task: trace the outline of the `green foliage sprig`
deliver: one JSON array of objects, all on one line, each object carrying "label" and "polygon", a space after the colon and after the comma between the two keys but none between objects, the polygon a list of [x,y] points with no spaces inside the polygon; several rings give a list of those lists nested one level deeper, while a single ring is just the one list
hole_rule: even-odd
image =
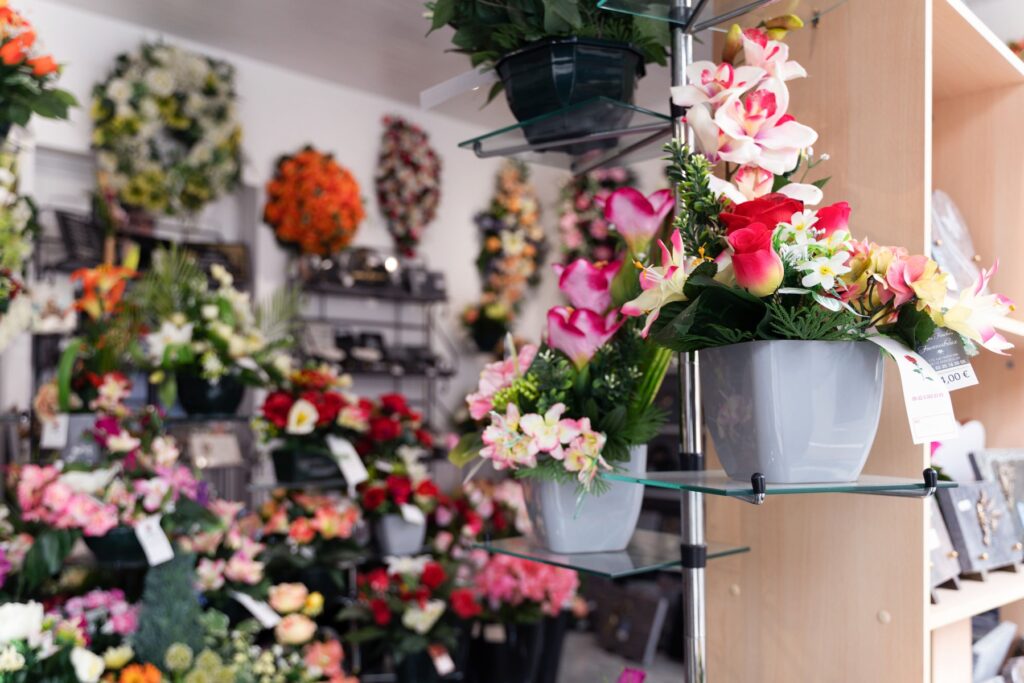
[{"label": "green foliage sprig", "polygon": [[702,253],[711,258],[716,257],[724,248],[724,230],[719,220],[719,215],[723,209],[722,202],[710,188],[711,165],[704,156],[693,152],[679,140],[673,140],[664,146],[668,166],[667,173],[670,181],[676,189],[680,207],[673,226],[679,229],[687,254],[694,255]]}]

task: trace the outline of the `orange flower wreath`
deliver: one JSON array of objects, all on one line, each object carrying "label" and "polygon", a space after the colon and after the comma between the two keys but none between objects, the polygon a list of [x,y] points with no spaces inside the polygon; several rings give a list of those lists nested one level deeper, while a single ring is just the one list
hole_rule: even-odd
[{"label": "orange flower wreath", "polygon": [[352,241],[365,214],[359,186],[353,175],[328,155],[307,146],[294,155],[281,157],[278,161],[274,177],[267,185],[267,202],[264,212],[264,221],[274,229],[277,238],[281,243],[298,248],[301,252],[329,256],[346,248]]}]

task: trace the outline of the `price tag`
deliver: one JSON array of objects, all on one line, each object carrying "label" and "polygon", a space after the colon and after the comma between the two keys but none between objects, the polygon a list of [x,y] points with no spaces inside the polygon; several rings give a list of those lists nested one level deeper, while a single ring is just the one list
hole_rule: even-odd
[{"label": "price tag", "polygon": [[263,628],[268,629],[276,627],[281,622],[281,616],[265,601],[257,600],[249,595],[238,591],[233,591],[229,594],[248,611],[260,623]]},{"label": "price tag", "polygon": [[135,525],[134,530],[146,556],[149,566],[156,566],[173,559],[174,553],[170,542],[160,525],[161,515],[154,515],[143,519]]},{"label": "price tag", "polygon": [[67,444],[69,432],[69,415],[66,413],[61,413],[56,415],[54,420],[50,420],[42,422],[42,431],[40,441],[40,447],[44,449],[53,450],[63,450]]},{"label": "price tag", "polygon": [[952,391],[971,386],[977,385],[979,381],[974,371],[960,335],[946,328],[938,327],[928,341],[917,348],[917,352],[933,368],[948,391]]},{"label": "price tag", "polygon": [[896,362],[900,375],[906,409],[913,443],[921,444],[953,438],[958,434],[958,426],[953,411],[949,391],[927,361],[904,344],[894,339],[879,334],[868,338],[890,354]]},{"label": "price tag", "polygon": [[438,675],[443,676],[449,675],[455,671],[455,665],[447,649],[443,645],[435,644],[427,647],[435,669]]},{"label": "price tag", "polygon": [[483,638],[485,642],[498,644],[505,643],[507,639],[506,630],[503,623],[489,623],[484,625],[483,632]]},{"label": "price tag", "polygon": [[369,479],[369,475],[365,466],[351,442],[346,439],[330,434],[327,438],[328,447],[338,464],[347,485],[353,487]]},{"label": "price tag", "polygon": [[407,503],[399,506],[403,518],[407,523],[421,526],[426,524],[426,519],[421,509],[413,505]]}]

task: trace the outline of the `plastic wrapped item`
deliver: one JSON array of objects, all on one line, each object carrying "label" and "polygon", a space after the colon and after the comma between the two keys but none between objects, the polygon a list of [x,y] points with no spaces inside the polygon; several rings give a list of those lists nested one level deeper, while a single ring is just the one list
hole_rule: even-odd
[{"label": "plastic wrapped item", "polygon": [[949,286],[954,292],[969,286],[979,277],[978,256],[965,221],[952,199],[943,191],[937,190],[933,193],[932,204],[932,236],[931,255],[941,268],[950,275]]}]

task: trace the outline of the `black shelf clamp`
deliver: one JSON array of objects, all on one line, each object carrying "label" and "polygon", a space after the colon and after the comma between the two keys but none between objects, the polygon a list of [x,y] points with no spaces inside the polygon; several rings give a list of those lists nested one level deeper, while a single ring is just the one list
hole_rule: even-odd
[{"label": "black shelf clamp", "polygon": [[923,469],[923,488],[919,489],[896,491],[869,491],[857,492],[867,495],[873,495],[910,498],[927,498],[933,495],[937,489],[938,483],[938,473],[931,467]]},{"label": "black shelf clamp", "polygon": [[751,476],[751,493],[737,496],[739,499],[755,505],[761,505],[765,502],[766,492],[766,480],[763,474],[756,473]]}]

